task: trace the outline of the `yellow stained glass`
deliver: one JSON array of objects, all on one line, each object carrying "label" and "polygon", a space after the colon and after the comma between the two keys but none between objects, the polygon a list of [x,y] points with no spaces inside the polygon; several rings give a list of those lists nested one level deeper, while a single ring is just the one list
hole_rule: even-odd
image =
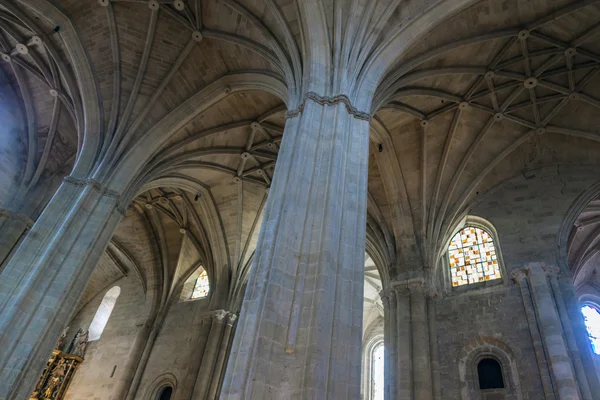
[{"label": "yellow stained glass", "polygon": [[496,251],[492,236],[487,232],[482,229],[474,227],[466,227],[456,234],[452,239],[448,248],[448,255],[451,272],[452,282],[453,287],[459,286],[502,278],[501,277]]},{"label": "yellow stained glass", "polygon": [[198,277],[195,283],[194,289],[192,294],[191,299],[195,299],[204,298],[208,296],[209,291],[210,287],[208,277],[206,271],[202,271],[202,272]]}]

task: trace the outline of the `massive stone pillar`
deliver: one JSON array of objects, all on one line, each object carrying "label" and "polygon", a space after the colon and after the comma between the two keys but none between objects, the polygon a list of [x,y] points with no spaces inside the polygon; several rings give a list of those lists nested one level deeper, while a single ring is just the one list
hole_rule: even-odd
[{"label": "massive stone pillar", "polygon": [[14,255],[0,273],[0,365],[0,399],[27,399],[61,332],[71,315],[100,256],[122,216],[118,208],[119,195],[107,190],[95,182],[66,178],[61,186]]},{"label": "massive stone pillar", "polygon": [[289,113],[247,289],[221,394],[221,399],[358,399],[360,395],[361,338],[366,214],[369,131],[368,117],[355,112],[344,97],[320,98],[316,95],[306,97],[303,107],[295,112]]}]

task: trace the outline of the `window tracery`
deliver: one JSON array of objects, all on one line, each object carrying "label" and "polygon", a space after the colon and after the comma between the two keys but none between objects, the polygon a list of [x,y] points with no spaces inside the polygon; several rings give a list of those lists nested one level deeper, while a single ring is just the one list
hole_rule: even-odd
[{"label": "window tracery", "polygon": [[451,274],[452,287],[456,287],[480,282],[484,282],[501,278],[501,275],[497,251],[492,235],[484,229],[472,226],[467,226],[458,232],[451,240],[448,249],[448,257]]},{"label": "window tracery", "polygon": [[589,339],[594,353],[600,356],[600,311],[594,306],[590,304],[586,304],[581,307],[582,313],[584,316],[585,325],[587,329]]},{"label": "window tracery", "polygon": [[205,270],[203,270],[196,280],[192,294],[190,299],[199,299],[207,297],[209,293],[210,286],[207,274]]}]

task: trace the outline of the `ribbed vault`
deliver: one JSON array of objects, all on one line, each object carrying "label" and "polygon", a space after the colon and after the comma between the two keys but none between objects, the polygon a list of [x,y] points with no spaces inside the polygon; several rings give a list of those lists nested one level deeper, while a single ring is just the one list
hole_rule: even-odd
[{"label": "ribbed vault", "polygon": [[[392,0],[339,2],[304,1],[178,0],[169,2],[124,0],[88,2],[61,0],[58,8],[44,0],[18,1],[0,0],[0,49],[3,67],[21,99],[27,124],[23,134],[25,154],[18,190],[25,204],[18,209],[35,220],[66,172],[79,179],[93,179],[123,194],[125,204],[135,198],[125,220],[147,214],[146,204],[165,197],[179,212],[150,211],[171,219],[164,235],[179,237],[172,243],[146,244],[158,251],[152,276],[162,276],[169,285],[175,264],[156,248],[181,248],[179,229],[197,219],[197,243],[218,281],[238,282],[227,289],[232,300],[240,293],[251,257],[265,202],[285,124],[285,111],[298,107],[305,92],[313,90],[324,96],[344,94],[361,110],[372,112],[367,237],[367,250],[379,270],[383,286],[401,272],[435,266],[449,234],[477,200],[491,188],[518,174],[534,174],[537,168],[575,164],[598,167],[598,136],[595,117],[600,106],[599,67],[600,6],[595,1],[507,2],[500,4],[487,2],[439,1],[424,14],[421,5]],[[123,273],[128,245],[118,241],[118,231],[101,264],[116,276]],[[166,222],[144,223],[150,237],[161,236],[152,230]],[[89,285],[100,290],[112,273]],[[450,18],[435,27],[432,20],[452,13]],[[410,27],[416,35],[398,44]],[[152,278],[141,278],[150,291]],[[172,200],[178,195],[192,206]],[[322,82],[334,70],[335,79]],[[197,216],[184,221],[179,215]],[[427,32],[416,44],[412,40]],[[372,103],[367,95],[375,90]]]},{"label": "ribbed vault", "polygon": [[[520,174],[535,176],[535,169],[554,165],[560,175],[562,165],[577,164],[597,168],[600,136],[597,132],[597,115],[600,104],[600,81],[597,77],[600,65],[600,48],[596,39],[600,29],[600,7],[590,2],[560,2],[532,7],[514,1],[504,4],[483,2],[466,9],[432,31],[402,59],[397,68],[390,72],[380,84],[373,103],[374,121],[372,127],[383,147],[372,149],[369,191],[388,223],[387,229],[394,232],[399,257],[397,273],[426,266],[435,266],[452,230],[469,211],[478,198],[500,183]],[[401,177],[400,183],[393,181],[393,177]]]}]

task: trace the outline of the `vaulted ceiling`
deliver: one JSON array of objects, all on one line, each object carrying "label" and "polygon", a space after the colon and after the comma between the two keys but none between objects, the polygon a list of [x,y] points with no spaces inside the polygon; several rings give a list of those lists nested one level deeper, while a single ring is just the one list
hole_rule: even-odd
[{"label": "vaulted ceiling", "polygon": [[[18,188],[31,203],[23,211],[35,218],[66,172],[110,182],[122,178],[113,168],[127,158],[139,160],[137,178],[129,185],[131,204],[84,296],[88,299],[123,274],[137,274],[142,283],[160,292],[163,300],[196,261],[182,261],[182,251],[192,246],[223,290],[222,300],[233,300],[241,290],[253,252],[285,124],[285,114],[319,79],[312,68],[312,42],[322,28],[327,33],[331,68],[346,71],[327,85],[327,95],[343,93],[358,99],[359,82],[369,82],[368,71],[382,70],[372,104],[356,102],[372,112],[367,249],[385,282],[403,269],[434,265],[454,226],[469,210],[477,196],[519,173],[549,165],[580,164],[599,166],[598,119],[600,81],[596,74],[600,66],[600,6],[592,1],[480,1],[464,9],[465,1],[443,0],[430,7],[429,13],[452,14],[442,23],[403,24],[424,14],[421,2],[379,1],[190,0],[184,1],[58,0],[59,11],[44,0],[18,1],[0,0],[0,64],[19,93],[25,111],[24,162]],[[408,35],[399,47],[391,46],[410,28],[425,35],[413,44]],[[308,10],[323,16],[325,27],[307,19]],[[166,116],[174,117],[178,124],[164,125]]]}]

